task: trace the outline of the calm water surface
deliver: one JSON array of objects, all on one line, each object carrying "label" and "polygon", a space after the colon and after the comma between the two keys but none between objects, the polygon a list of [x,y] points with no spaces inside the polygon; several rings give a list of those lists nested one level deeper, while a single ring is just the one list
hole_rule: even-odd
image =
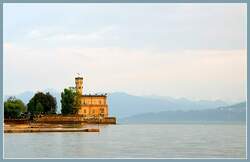
[{"label": "calm water surface", "polygon": [[[82,132],[50,133],[22,133],[4,134],[4,154],[5,158],[245,158],[246,154],[246,126],[243,124],[147,124],[129,125],[122,124],[118,125],[100,126],[101,132]],[[90,127],[99,127],[95,125]]]}]

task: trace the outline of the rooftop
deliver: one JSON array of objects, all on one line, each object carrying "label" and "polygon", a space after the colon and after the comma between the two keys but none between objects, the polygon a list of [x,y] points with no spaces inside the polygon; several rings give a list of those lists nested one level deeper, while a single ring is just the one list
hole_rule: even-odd
[{"label": "rooftop", "polygon": [[106,97],[107,96],[106,92],[105,94],[87,94],[81,95],[84,97]]},{"label": "rooftop", "polygon": [[83,77],[75,77],[75,79],[83,79]]}]

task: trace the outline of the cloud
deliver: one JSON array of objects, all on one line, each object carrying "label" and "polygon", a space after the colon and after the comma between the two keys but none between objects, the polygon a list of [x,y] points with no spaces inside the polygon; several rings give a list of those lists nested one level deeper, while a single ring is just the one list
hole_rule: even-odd
[{"label": "cloud", "polygon": [[51,4],[46,7],[33,6],[29,4],[16,5],[6,4],[4,11],[4,78],[5,90],[11,93],[20,91],[53,88],[58,89],[74,84],[72,77],[78,72],[83,73],[86,78],[86,91],[124,91],[134,94],[153,94],[166,96],[185,97],[204,99],[218,99],[239,100],[245,98],[246,76],[246,5],[242,4],[114,4],[105,4],[59,5]]},{"label": "cloud", "polygon": [[61,89],[68,86],[74,85],[73,77],[79,72],[84,75],[85,81],[85,92],[101,92],[124,91],[129,93],[138,95],[153,94],[165,96],[182,97],[187,97],[195,99],[208,99],[241,100],[245,99],[246,77],[246,49],[236,50],[188,50],[170,51],[166,52],[143,49],[113,48],[72,48],[66,47],[60,48],[42,49],[33,48],[27,49],[13,46],[5,51],[4,56],[4,82],[5,88],[9,93],[28,90],[33,90],[50,88]]},{"label": "cloud", "polygon": [[117,28],[118,27],[114,25],[110,25],[108,26],[102,27],[98,29],[94,30],[90,32],[72,32],[74,31],[68,32],[64,31],[60,31],[60,28],[46,28],[46,27],[38,29],[34,29],[30,31],[27,33],[29,41],[35,40],[42,41],[46,41],[60,43],[77,42],[81,43],[88,42],[103,41],[106,39],[114,38],[114,35],[110,37],[112,34]]},{"label": "cloud", "polygon": [[3,48],[6,49],[6,48],[9,49],[13,47],[12,43],[6,42],[3,44]]},{"label": "cloud", "polygon": [[59,46],[90,47],[112,47],[135,48],[143,48],[147,47],[151,48],[176,50],[183,49],[239,49],[246,48],[246,13],[247,9],[245,4],[153,4],[97,4],[68,5],[64,4],[56,5],[50,4],[45,7],[33,6],[32,4],[16,5],[7,4],[4,10],[4,32],[7,33],[5,39],[10,40],[19,44],[36,46],[51,47]]},{"label": "cloud", "polygon": [[37,30],[32,30],[28,33],[28,37],[33,38],[40,38],[42,35],[41,31]]}]

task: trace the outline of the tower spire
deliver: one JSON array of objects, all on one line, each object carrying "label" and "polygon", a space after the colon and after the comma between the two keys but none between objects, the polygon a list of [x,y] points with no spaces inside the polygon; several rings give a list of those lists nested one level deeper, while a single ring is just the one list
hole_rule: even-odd
[{"label": "tower spire", "polygon": [[77,94],[78,92],[81,96],[83,93],[83,77],[79,76],[81,75],[78,73],[76,74],[79,74],[76,78],[75,76],[75,82]]}]

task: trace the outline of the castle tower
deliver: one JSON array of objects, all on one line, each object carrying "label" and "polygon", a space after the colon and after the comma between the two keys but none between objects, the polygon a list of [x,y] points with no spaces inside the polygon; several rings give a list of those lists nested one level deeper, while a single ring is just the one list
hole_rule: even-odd
[{"label": "castle tower", "polygon": [[80,94],[82,95],[83,93],[83,77],[76,77],[75,79],[76,91]]}]

